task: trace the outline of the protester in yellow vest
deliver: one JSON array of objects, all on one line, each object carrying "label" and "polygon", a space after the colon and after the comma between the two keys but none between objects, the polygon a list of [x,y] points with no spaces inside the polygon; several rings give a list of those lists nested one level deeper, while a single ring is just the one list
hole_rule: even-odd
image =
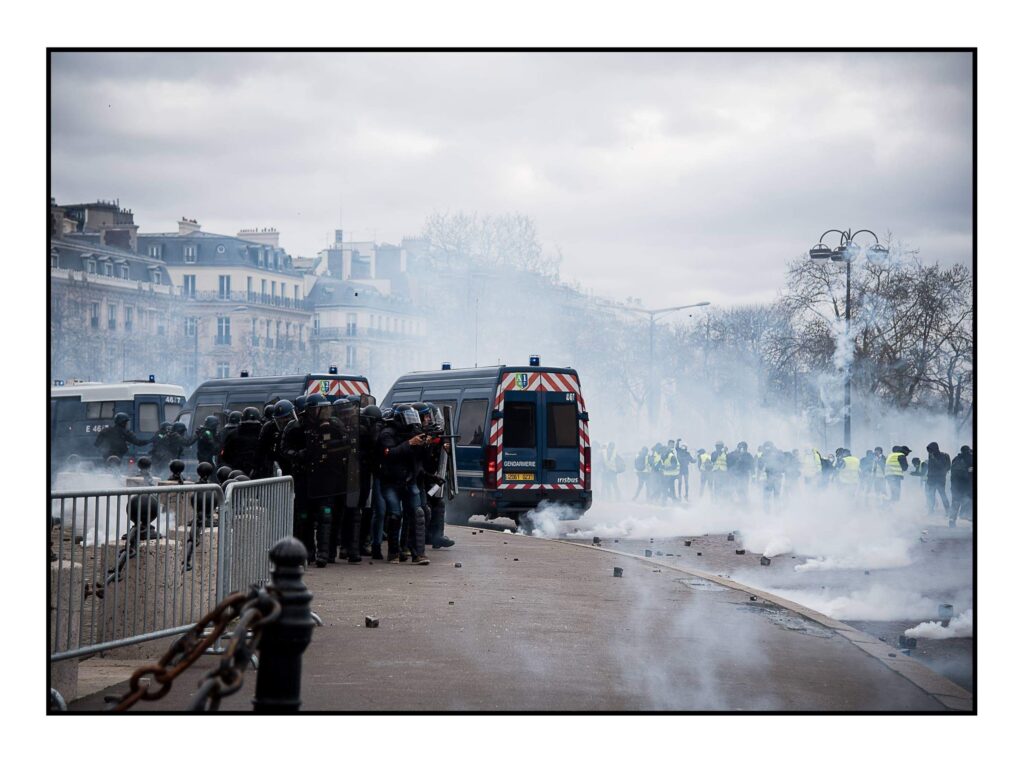
[{"label": "protester in yellow vest", "polygon": [[715,449],[711,454],[711,483],[712,497],[716,499],[726,495],[728,465],[727,460],[727,449],[722,441],[715,442]]},{"label": "protester in yellow vest", "polygon": [[850,450],[843,448],[841,451],[842,455],[837,456],[837,461],[836,478],[839,484],[846,490],[851,493],[860,485],[860,459],[851,454]]},{"label": "protester in yellow vest", "polygon": [[907,456],[911,451],[910,447],[894,445],[891,452],[886,459],[885,466],[885,477],[889,485],[890,495],[890,502],[896,502],[900,501],[901,490],[904,473],[909,467]]},{"label": "protester in yellow vest", "polygon": [[712,466],[711,455],[703,448],[699,448],[697,452],[697,457],[698,469],[700,473],[700,487],[699,496],[703,497],[705,486],[709,484]]}]

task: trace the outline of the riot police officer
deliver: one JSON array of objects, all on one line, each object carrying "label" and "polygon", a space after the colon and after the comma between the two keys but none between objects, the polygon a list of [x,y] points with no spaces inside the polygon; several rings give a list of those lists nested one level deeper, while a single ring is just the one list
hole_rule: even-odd
[{"label": "riot police officer", "polygon": [[172,425],[169,421],[160,424],[157,434],[152,439],[149,454],[151,462],[152,471],[158,475],[165,471],[170,460],[174,459],[173,448],[174,442],[171,437],[172,431]]},{"label": "riot police officer", "polygon": [[389,563],[404,561],[399,541],[404,517],[405,527],[410,533],[410,546],[414,563],[430,564],[425,555],[425,526],[424,515],[416,482],[417,462],[417,448],[423,445],[425,438],[421,431],[419,414],[409,405],[403,404],[394,408],[393,416],[384,426],[378,439],[378,449],[380,464],[381,493],[386,505],[385,527],[387,534]]},{"label": "riot police officer", "polygon": [[218,450],[218,436],[217,432],[219,423],[217,416],[209,415],[204,419],[203,426],[196,432],[195,439],[197,446],[197,458],[199,463],[207,462],[213,465],[215,456]]},{"label": "riot police officer", "polygon": [[254,478],[268,478],[273,476],[275,472],[276,452],[280,433],[286,423],[279,423],[277,419],[278,405],[280,405],[282,416],[291,421],[295,416],[293,403],[286,400],[280,400],[271,406],[269,414],[265,411],[264,415],[266,419],[262,424],[257,441],[254,474]]},{"label": "riot police officer", "polygon": [[281,433],[279,452],[283,465],[295,480],[295,509],[298,515],[298,538],[304,542],[308,553],[318,567],[325,567],[330,556],[333,502],[343,492],[348,479],[338,474],[342,454],[347,456],[348,435],[333,414],[330,402],[321,394],[312,394],[306,398],[301,420],[290,422]]},{"label": "riot police officer", "polygon": [[230,465],[223,458],[223,451],[228,441],[236,434],[242,419],[242,414],[238,411],[232,411],[227,414],[226,422],[221,431],[219,439],[218,466]]},{"label": "riot police officer", "polygon": [[[380,487],[378,441],[383,425],[383,416],[380,408],[375,405],[368,405],[360,409],[360,432],[358,456],[360,472],[360,502],[364,509],[361,523],[364,533],[368,533],[371,544],[370,556],[374,559],[384,559],[382,548],[384,530],[385,506]],[[364,545],[367,537],[363,536]]]},{"label": "riot police officer", "polygon": [[359,406],[358,397],[346,396],[336,398],[332,406],[335,431],[344,435],[343,444],[338,446],[335,467],[335,471],[340,478],[337,513],[332,522],[330,554],[329,562],[333,562],[335,555],[346,557],[349,563],[361,563],[361,540],[362,504],[359,497],[361,483],[358,456],[359,428]]},{"label": "riot police officer", "polygon": [[147,440],[140,439],[128,428],[129,416],[123,412],[119,412],[114,416],[113,425],[105,427],[97,436],[94,445],[99,449],[101,457],[105,459],[114,456],[124,459],[129,451],[128,444],[140,447],[150,443],[153,439]]},{"label": "riot police officer", "polygon": [[256,464],[258,441],[262,427],[260,411],[254,407],[246,407],[241,414],[241,419],[234,433],[227,437],[224,442],[221,453],[221,459],[224,464],[241,471],[248,476],[252,474]]},{"label": "riot police officer", "polygon": [[[442,468],[442,451],[450,455],[450,445],[444,437],[444,422],[440,409],[431,402],[413,404],[420,416],[421,427],[427,435],[426,443],[421,447],[421,463],[417,483],[420,490],[426,524],[426,541],[435,549],[454,546],[454,541],[444,536],[445,501],[441,489],[445,483],[445,472]],[[430,491],[436,491],[436,495],[431,495]]]}]

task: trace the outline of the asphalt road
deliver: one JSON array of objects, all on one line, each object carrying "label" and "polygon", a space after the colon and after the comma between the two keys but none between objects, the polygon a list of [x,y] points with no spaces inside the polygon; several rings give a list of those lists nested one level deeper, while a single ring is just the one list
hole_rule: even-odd
[{"label": "asphalt road", "polygon": [[[909,711],[944,710],[943,703],[899,672],[916,670],[907,660],[888,664],[864,650],[884,645],[850,641],[850,636],[741,591],[640,559],[554,541],[477,528],[451,528],[457,546],[449,550],[428,552],[432,565],[340,564],[306,573],[316,609],[323,619],[304,658],[303,709],[338,711],[416,711],[804,710]],[[138,711],[183,709],[198,680],[214,661],[205,660],[179,679],[166,699],[137,705]],[[249,710],[256,676],[250,672],[241,691],[221,705],[224,710]],[[102,710],[104,697],[125,691],[121,684],[72,703],[72,710]],[[364,617],[379,617],[379,628],[366,628]],[[624,568],[622,578],[613,577],[614,567]]]}]

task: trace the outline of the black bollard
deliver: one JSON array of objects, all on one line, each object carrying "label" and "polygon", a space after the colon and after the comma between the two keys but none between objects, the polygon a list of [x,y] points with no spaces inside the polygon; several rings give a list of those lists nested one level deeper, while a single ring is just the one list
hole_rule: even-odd
[{"label": "black bollard", "polygon": [[253,704],[256,713],[291,713],[300,710],[302,654],[311,641],[314,622],[310,607],[312,596],[302,580],[307,555],[305,545],[293,537],[285,537],[276,543],[268,555],[274,566],[271,576],[271,586],[277,590],[282,610],[277,620],[264,628],[260,644],[259,667]]}]

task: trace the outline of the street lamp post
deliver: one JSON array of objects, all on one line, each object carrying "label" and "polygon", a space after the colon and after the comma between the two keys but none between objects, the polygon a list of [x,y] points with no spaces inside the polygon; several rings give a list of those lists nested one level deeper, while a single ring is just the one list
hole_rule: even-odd
[{"label": "street lamp post", "polygon": [[656,421],[655,387],[656,387],[654,364],[655,322],[659,317],[668,313],[690,308],[710,306],[710,302],[705,301],[697,303],[658,309],[649,309],[631,306],[611,305],[609,307],[645,315],[649,319],[648,382],[647,398],[649,419],[653,425]]},{"label": "street lamp post", "polygon": [[[845,311],[844,315],[845,327],[845,339],[848,346],[850,337],[851,289],[852,262],[859,254],[862,248],[854,241],[859,234],[870,234],[875,242],[867,249],[867,257],[873,261],[881,260],[888,256],[890,250],[879,242],[878,236],[872,230],[862,229],[858,231],[831,229],[821,235],[818,242],[809,251],[810,260],[821,261],[845,262],[846,276]],[[844,447],[851,450],[852,353],[844,366],[844,404],[843,408],[844,428]],[[832,233],[840,234],[839,245],[832,250],[823,240]]]}]

